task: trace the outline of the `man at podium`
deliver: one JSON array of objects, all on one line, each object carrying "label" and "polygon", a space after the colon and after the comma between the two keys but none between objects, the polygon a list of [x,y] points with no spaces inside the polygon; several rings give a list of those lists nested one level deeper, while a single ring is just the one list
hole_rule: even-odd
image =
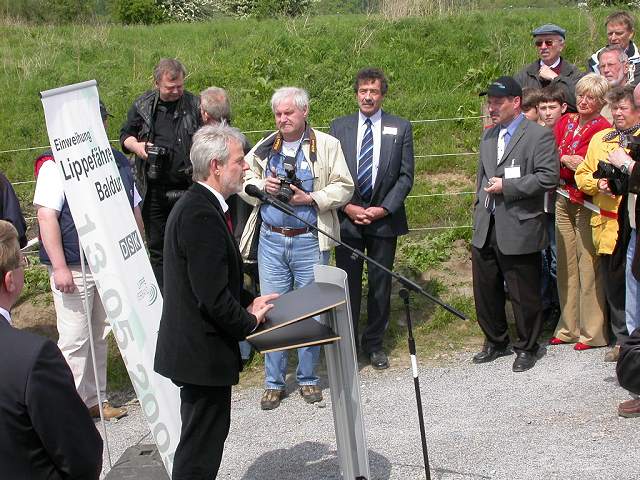
[{"label": "man at podium", "polygon": [[[309,126],[307,120],[309,109],[309,97],[305,90],[294,87],[282,87],[274,93],[271,100],[277,130],[260,141],[245,157],[250,167],[244,185],[252,184],[290,206],[297,216],[339,238],[340,228],[336,210],[348,202],[353,193],[354,183],[348,169],[338,140]],[[283,293],[311,284],[314,278],[313,267],[317,264],[327,264],[334,242],[322,235],[317,236],[306,224],[293,216],[284,213],[270,204],[260,204],[256,199],[243,195],[246,201],[255,206],[241,238],[241,253],[247,258],[257,237],[258,264],[261,293]],[[278,407],[284,395],[288,352],[284,351],[265,354],[265,391],[261,400],[262,410],[270,410]],[[320,350],[319,346],[299,347],[296,377],[302,397],[308,404],[323,400],[315,369]]]}]

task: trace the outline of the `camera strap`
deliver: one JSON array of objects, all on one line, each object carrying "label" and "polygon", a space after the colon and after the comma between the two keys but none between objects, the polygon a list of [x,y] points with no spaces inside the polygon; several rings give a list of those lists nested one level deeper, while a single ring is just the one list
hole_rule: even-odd
[{"label": "camera strap", "polygon": [[150,125],[149,135],[147,141],[154,144],[155,132],[155,119],[157,106],[159,99],[159,93],[157,90],[154,95],[154,98],[151,111],[150,120],[151,118]]},{"label": "camera strap", "polygon": [[[305,141],[309,141],[309,159],[313,164],[317,159],[317,142],[315,133],[311,127],[307,124],[300,143],[300,149]],[[275,137],[275,138],[270,151],[269,158],[271,158],[275,155],[281,155],[284,140],[281,132],[277,131]]]}]

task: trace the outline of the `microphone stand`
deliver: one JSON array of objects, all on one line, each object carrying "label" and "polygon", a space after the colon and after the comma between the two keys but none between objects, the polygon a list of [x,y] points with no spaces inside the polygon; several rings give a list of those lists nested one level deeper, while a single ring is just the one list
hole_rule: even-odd
[{"label": "microphone stand", "polygon": [[413,291],[422,295],[451,313],[463,320],[468,320],[464,314],[426,291],[410,279],[387,268],[357,249],[350,246],[297,215],[291,206],[279,200],[259,189],[254,185],[248,185],[245,190],[246,194],[262,201],[295,218],[317,233],[321,233],[340,245],[352,252],[352,258],[359,257],[369,262],[400,282],[406,289],[400,290],[399,295],[403,299],[406,311],[408,330],[408,341],[414,379],[414,383],[418,413],[426,480],[431,480],[423,413],[423,409],[420,391],[416,352],[409,307],[409,290]]}]

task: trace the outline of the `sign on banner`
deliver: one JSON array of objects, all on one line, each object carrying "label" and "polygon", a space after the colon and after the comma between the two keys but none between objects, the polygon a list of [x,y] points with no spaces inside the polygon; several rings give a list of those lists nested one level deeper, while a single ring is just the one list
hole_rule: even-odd
[{"label": "sign on banner", "polygon": [[180,402],[178,388],[169,380],[153,372],[154,355],[162,308],[162,299],[113,156],[100,114],[98,93],[95,80],[41,92],[50,144],[63,181],[65,194],[76,226],[85,255],[110,322],[120,351],[153,436],[168,472],[172,470],[173,457],[180,435]]}]

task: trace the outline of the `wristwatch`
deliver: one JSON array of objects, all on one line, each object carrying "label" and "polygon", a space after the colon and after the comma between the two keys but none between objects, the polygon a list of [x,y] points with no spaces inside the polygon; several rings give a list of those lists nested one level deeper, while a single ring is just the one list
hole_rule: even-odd
[{"label": "wristwatch", "polygon": [[625,174],[629,175],[629,168],[633,162],[633,160],[627,159],[622,163],[622,164],[620,167],[620,171]]}]

